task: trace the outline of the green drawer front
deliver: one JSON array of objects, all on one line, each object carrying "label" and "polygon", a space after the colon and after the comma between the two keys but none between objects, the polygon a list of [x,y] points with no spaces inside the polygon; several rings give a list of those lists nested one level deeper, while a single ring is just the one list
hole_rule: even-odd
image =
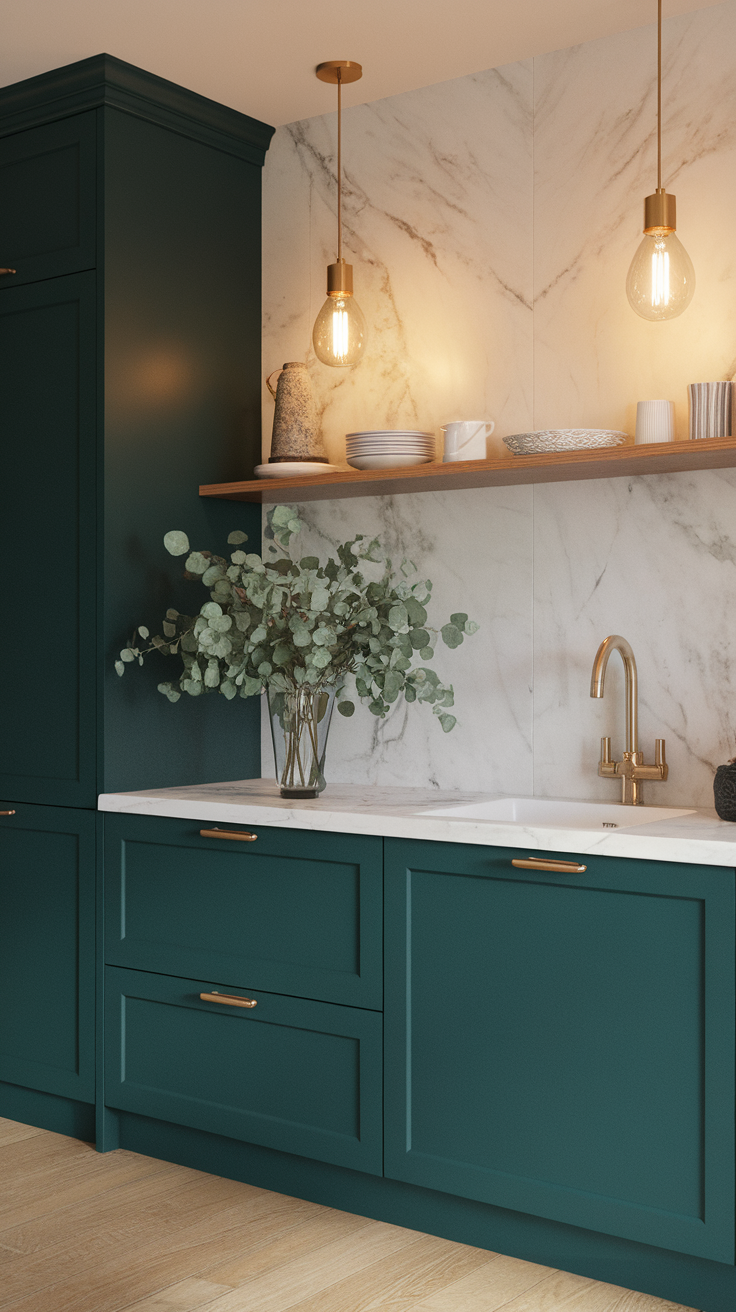
[{"label": "green drawer front", "polygon": [[113,1107],[374,1174],[382,1172],[382,1022],[380,1014],[246,989],[238,991],[258,1004],[253,1010],[200,1000],[200,992],[232,992],[210,980],[178,979],[109,967],[106,972],[106,1102]]},{"label": "green drawer front", "polygon": [[734,873],[728,869],[584,856],[580,875],[513,869],[511,859],[529,854],[523,846],[515,850],[393,840],[386,842],[386,1175],[402,1180],[616,1236],[729,1263],[734,1261]]},{"label": "green drawer front", "polygon": [[382,1006],[382,839],[254,827],[255,843],[200,837],[200,829],[212,827],[202,822],[111,815],[106,817],[106,959],[108,964],[185,976],[210,975],[234,985],[245,984],[277,992],[376,1009]]},{"label": "green drawer front", "polygon": [[17,273],[2,277],[2,287],[36,281],[93,268],[96,260],[96,110],[0,139],[0,193],[3,198],[2,224],[0,228],[0,267],[12,267]]}]

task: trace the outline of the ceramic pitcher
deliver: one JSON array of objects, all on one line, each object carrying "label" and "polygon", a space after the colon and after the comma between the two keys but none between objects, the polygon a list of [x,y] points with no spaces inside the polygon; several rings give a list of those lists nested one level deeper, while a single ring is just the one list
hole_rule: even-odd
[{"label": "ceramic pitcher", "polygon": [[[322,439],[309,375],[306,364],[302,362],[288,362],[267,377],[266,383],[275,401],[275,410],[269,463],[298,461],[321,462],[328,463]],[[278,381],[274,389],[272,380],[277,377]]]}]

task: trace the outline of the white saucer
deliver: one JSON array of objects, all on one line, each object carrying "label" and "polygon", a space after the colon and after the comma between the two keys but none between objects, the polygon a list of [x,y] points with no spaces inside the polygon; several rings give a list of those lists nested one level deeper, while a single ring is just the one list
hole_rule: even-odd
[{"label": "white saucer", "polygon": [[413,437],[430,438],[434,439],[435,434],[422,430],[408,430],[401,429],[397,430],[361,430],[346,434],[347,439],[355,438],[376,437],[382,438],[401,437]]},{"label": "white saucer", "polygon": [[287,478],[300,476],[313,476],[338,472],[338,467],[322,462],[295,461],[263,464],[255,467],[254,472],[254,478]]},{"label": "white saucer", "polygon": [[381,455],[356,455],[348,457],[348,464],[358,469],[366,470],[377,469],[390,469],[411,466],[431,462],[432,456],[420,454],[409,455],[383,454]]}]

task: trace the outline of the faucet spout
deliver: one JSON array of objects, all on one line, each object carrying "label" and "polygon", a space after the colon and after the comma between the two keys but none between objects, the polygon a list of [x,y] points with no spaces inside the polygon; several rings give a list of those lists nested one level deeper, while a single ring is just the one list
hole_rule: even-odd
[{"label": "faucet spout", "polygon": [[602,642],[596,654],[592,668],[590,695],[593,698],[602,698],[604,694],[605,673],[609,659],[613,651],[618,651],[622,658],[625,674],[626,720],[626,744],[625,749],[627,753],[638,753],[638,679],[636,663],[633,651],[628,641],[619,635],[611,635]]},{"label": "faucet spout", "polygon": [[622,779],[622,801],[624,805],[641,805],[641,785],[644,780],[663,781],[668,777],[664,739],[656,739],[654,765],[646,765],[638,747],[638,680],[636,663],[631,645],[620,635],[611,635],[605,639],[597,651],[592,670],[590,694],[593,698],[603,698],[606,669],[611,653],[618,650],[624,664],[626,707],[626,747],[621,761],[614,760],[611,755],[611,739],[606,737],[601,740],[601,756],[597,772],[601,777]]}]

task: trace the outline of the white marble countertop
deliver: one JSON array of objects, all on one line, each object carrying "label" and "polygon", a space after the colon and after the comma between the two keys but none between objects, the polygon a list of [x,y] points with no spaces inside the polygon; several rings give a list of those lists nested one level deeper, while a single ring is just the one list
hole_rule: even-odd
[{"label": "white marble countertop", "polygon": [[736,867],[736,824],[720,821],[714,810],[696,810],[682,816],[627,829],[598,831],[426,815],[430,809],[491,800],[490,794],[478,792],[444,792],[428,789],[330,784],[318,799],[298,801],[280,798],[276,782],[265,778],[155,790],[101,795],[98,800],[100,811],[179,818],[223,824],[264,825],[287,828],[512,847],[524,850],[610,856]]}]

